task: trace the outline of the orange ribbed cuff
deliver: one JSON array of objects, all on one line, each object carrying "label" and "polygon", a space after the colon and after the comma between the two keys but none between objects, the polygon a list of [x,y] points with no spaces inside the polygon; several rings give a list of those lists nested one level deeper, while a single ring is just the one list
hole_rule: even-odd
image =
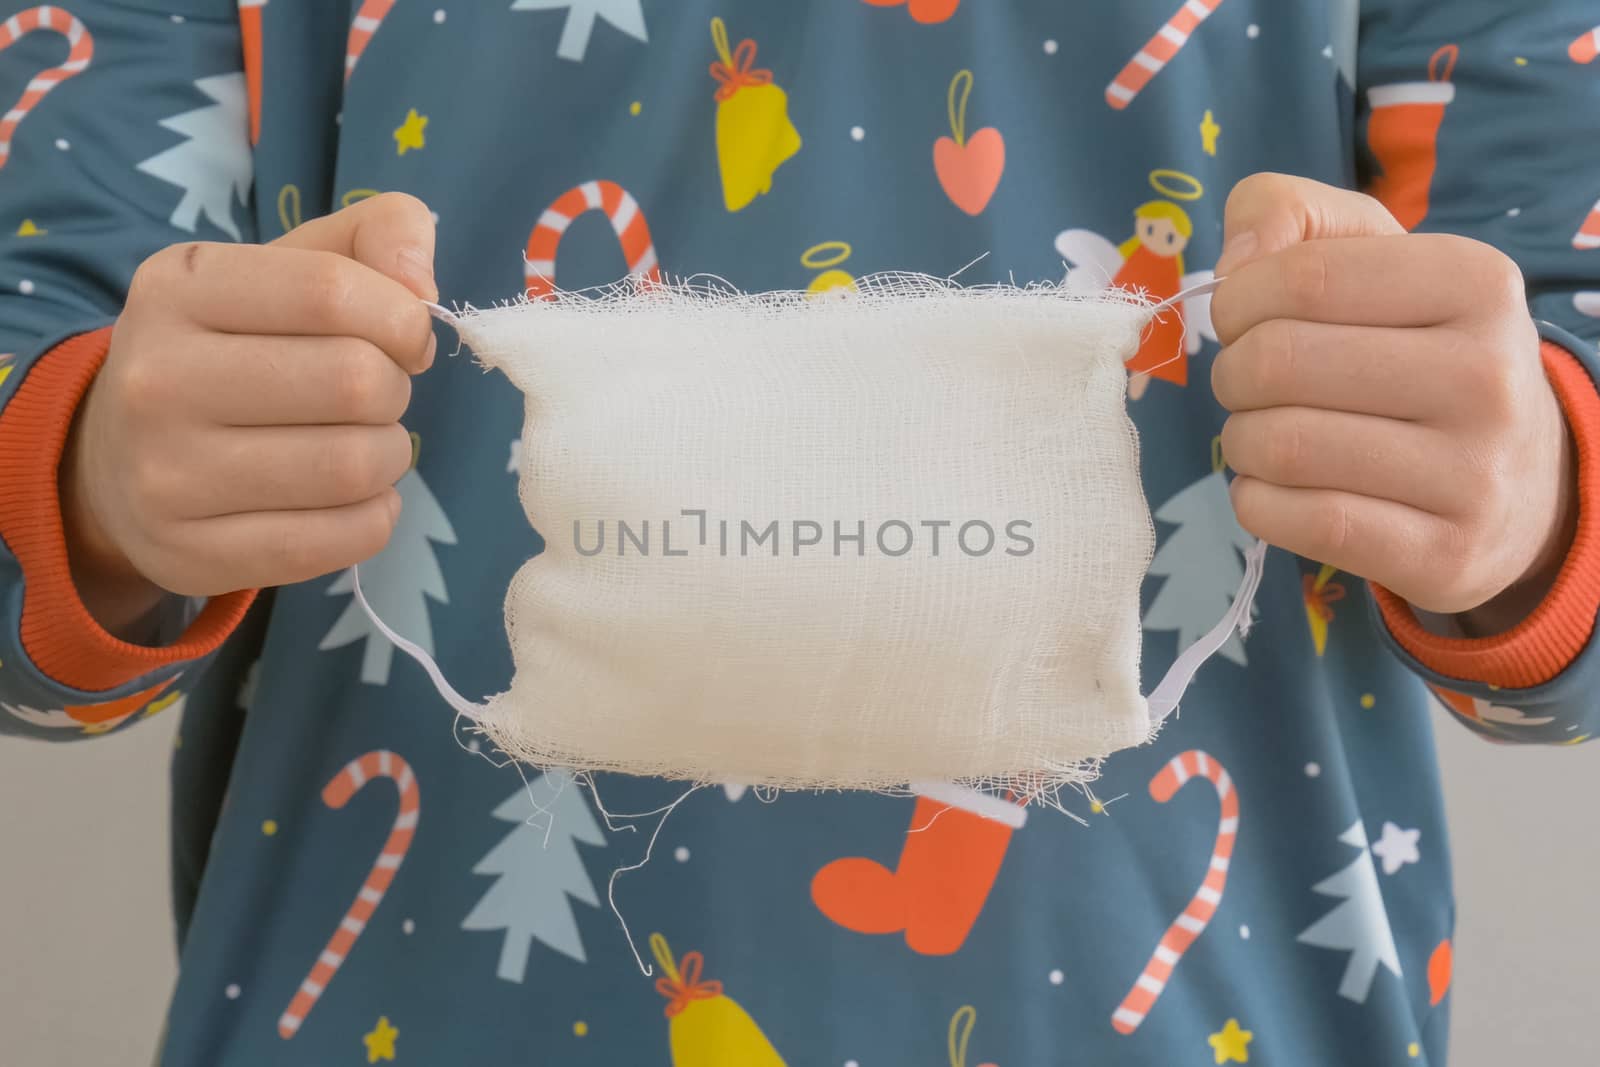
[{"label": "orange ribbed cuff", "polygon": [[40,357],[30,368],[9,402],[0,411],[0,469],[6,472],[0,484],[0,536],[19,563],[25,578],[20,631],[23,650],[44,675],[63,686],[91,692],[113,689],[160,668],[203,657],[214,651],[239,624],[253,599],[254,590],[212,598],[177,643],[158,649],[122,642],[97,624],[81,601],[71,577],[59,497],[59,465],[77,407],[107,355],[112,329],[107,328],[69,338]]},{"label": "orange ribbed cuff", "polygon": [[1574,437],[1578,485],[1578,521],[1573,543],[1549,593],[1527,619],[1504,634],[1474,639],[1445,638],[1425,630],[1405,600],[1374,584],[1372,590],[1388,628],[1401,647],[1428,668],[1444,676],[1509,689],[1527,688],[1544,684],[1562,673],[1581,653],[1591,637],[1600,607],[1600,392],[1576,356],[1548,339],[1541,347],[1545,368]]}]

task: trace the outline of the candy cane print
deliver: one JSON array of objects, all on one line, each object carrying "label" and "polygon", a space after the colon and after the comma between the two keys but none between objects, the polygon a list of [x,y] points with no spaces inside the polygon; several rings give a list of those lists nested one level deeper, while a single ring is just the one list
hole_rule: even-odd
[{"label": "candy cane print", "polygon": [[396,0],[365,0],[353,19],[348,37],[344,79],[348,80],[363,52],[394,4]]},{"label": "candy cane print", "polygon": [[1106,88],[1105,95],[1108,104],[1114,109],[1123,110],[1184,46],[1198,25],[1218,8],[1224,0],[1185,0],[1182,6],[1133,57]]},{"label": "candy cane print", "polygon": [[1583,33],[1570,44],[1568,54],[1573,61],[1580,64],[1590,63],[1600,56],[1600,25]]},{"label": "candy cane print", "polygon": [[657,281],[660,275],[657,257],[647,223],[636,200],[616,182],[599,180],[586,182],[563,193],[542,214],[530,234],[526,248],[525,277],[527,295],[531,299],[549,296],[554,290],[556,254],[562,237],[575,217],[589,210],[601,210],[606,214],[619,241],[629,274]]},{"label": "candy cane print", "polygon": [[322,800],[329,808],[340,809],[370,780],[389,777],[397,786],[399,805],[390,833],[358,894],[279,1020],[279,1036],[287,1041],[294,1036],[348,954],[389,887],[410,846],[417,825],[420,809],[419,789],[409,764],[399,755],[386,750],[374,750],[352,760],[341,769],[322,791]]},{"label": "candy cane print", "polygon": [[93,39],[83,23],[62,8],[45,5],[25,10],[5,20],[0,26],[0,51],[6,49],[23,36],[37,29],[52,29],[66,36],[70,47],[68,59],[59,66],[46,70],[29,81],[17,104],[0,119],[0,168],[9,160],[12,137],[21,122],[49,91],[62,82],[85,69],[89,65],[93,52]]},{"label": "candy cane print", "polygon": [[1159,803],[1167,803],[1190,778],[1203,777],[1213,784],[1220,800],[1220,820],[1207,874],[1188,905],[1169,926],[1140,976],[1111,1018],[1113,1027],[1121,1034],[1131,1034],[1139,1027],[1164,989],[1177,964],[1212,919],[1222,898],[1239,823],[1239,803],[1229,775],[1222,766],[1201,750],[1190,750],[1177,755],[1152,780],[1149,787],[1152,797]]}]

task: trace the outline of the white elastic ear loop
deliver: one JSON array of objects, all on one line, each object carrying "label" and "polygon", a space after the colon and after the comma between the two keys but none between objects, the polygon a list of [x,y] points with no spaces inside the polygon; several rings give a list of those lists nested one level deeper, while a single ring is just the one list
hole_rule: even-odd
[{"label": "white elastic ear loop", "polygon": [[433,683],[440,696],[456,711],[468,719],[477,722],[483,705],[476,704],[461,696],[446,680],[436,661],[423,649],[394,631],[379,617],[367,601],[362,590],[358,566],[351,566],[351,573],[354,596],[361,609],[383,636],[421,665]]},{"label": "white elastic ear loop", "polygon": [[1225,277],[1213,277],[1205,282],[1199,283],[1152,306],[1150,310],[1155,312],[1174,307],[1190,298],[1215,292],[1222,282],[1226,280]]},{"label": "white elastic ear loop", "polygon": [[[421,665],[440,695],[456,711],[475,723],[478,719],[483,706],[467,700],[447,682],[436,661],[423,649],[391,629],[377,614],[363,594],[358,566],[351,566],[351,573],[353,590],[356,601],[366,616],[386,639]],[[434,317],[454,327],[461,321],[456,314],[439,304],[423,301],[424,305]]]},{"label": "white elastic ear loop", "polygon": [[1262,579],[1267,546],[1264,541],[1258,540],[1245,554],[1245,574],[1238,591],[1229,609],[1214,627],[1180,654],[1147,700],[1152,725],[1159,724],[1173,712],[1201,665],[1220,650],[1236,631],[1243,637],[1251,626],[1254,601]]}]

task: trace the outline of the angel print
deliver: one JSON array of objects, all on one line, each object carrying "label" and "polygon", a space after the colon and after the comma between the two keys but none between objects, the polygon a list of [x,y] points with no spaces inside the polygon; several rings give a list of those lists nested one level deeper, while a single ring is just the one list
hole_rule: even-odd
[{"label": "angel print", "polygon": [[[1134,235],[1118,245],[1087,229],[1067,229],[1057,236],[1054,246],[1068,266],[1068,290],[1088,293],[1116,287],[1139,292],[1155,301],[1165,301],[1213,279],[1209,269],[1186,274],[1183,254],[1193,234],[1193,222],[1176,200],[1196,200],[1203,191],[1198,181],[1177,171],[1158,170],[1151,173],[1151,185],[1172,199],[1153,199],[1135,209]],[[1128,362],[1130,400],[1140,400],[1154,378],[1184,387],[1188,379],[1188,358],[1199,353],[1203,339],[1217,340],[1210,318],[1210,294],[1198,294],[1158,314],[1147,329],[1136,355]]]}]

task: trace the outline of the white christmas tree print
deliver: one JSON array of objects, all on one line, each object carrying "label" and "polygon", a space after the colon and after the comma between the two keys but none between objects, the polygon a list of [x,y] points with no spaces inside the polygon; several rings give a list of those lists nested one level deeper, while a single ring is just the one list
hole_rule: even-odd
[{"label": "white christmas tree print", "polygon": [[1343,899],[1341,903],[1298,935],[1297,941],[1311,946],[1348,952],[1350,956],[1338,992],[1345,999],[1365,1004],[1380,964],[1397,977],[1401,976],[1401,967],[1363,824],[1358,819],[1338,840],[1358,850],[1359,854],[1347,867],[1314,886],[1313,893]]},{"label": "white christmas tree print", "polygon": [[510,10],[553,10],[564,9],[568,12],[557,48],[558,58],[580,62],[584,60],[596,19],[602,19],[629,36],[641,42],[648,41],[640,0],[515,0]]},{"label": "white christmas tree print", "polygon": [[[359,565],[363,592],[374,611],[386,624],[432,655],[434,650],[427,600],[448,603],[447,586],[430,542],[455,545],[457,539],[451,523],[415,467],[395,485],[402,498],[402,509],[388,544],[378,556]],[[379,632],[353,597],[318,646],[323,651],[339,648],[359,640],[366,640],[360,676],[363,682],[381,686],[388,683],[395,647]],[[329,596],[353,593],[353,576],[346,570],[326,589]]]},{"label": "white christmas tree print", "polygon": [[[1219,469],[1181,490],[1154,513],[1158,521],[1178,526],[1155,553],[1148,574],[1166,579],[1143,618],[1143,629],[1153,631],[1177,631],[1180,652],[1204,634],[1226,613],[1245,575],[1242,554],[1252,548],[1256,540],[1239,525],[1233,511],[1225,475]],[[1219,653],[1244,667],[1247,653],[1237,632],[1222,647]]]},{"label": "white christmas tree print", "polygon": [[516,792],[493,812],[493,817],[513,824],[513,829],[473,869],[474,874],[499,876],[461,924],[464,931],[505,931],[497,973],[500,979],[520,983],[524,980],[533,940],[582,963],[587,960],[569,898],[598,907],[598,896],[576,844],[605,845],[604,837],[576,783],[568,772],[550,770]]},{"label": "white christmas tree print", "polygon": [[236,241],[243,239],[233,215],[234,204],[245,205],[252,183],[253,165],[250,145],[246,85],[243,73],[210,76],[193,82],[213,103],[163,119],[159,125],[188,138],[138,164],[137,169],[183,189],[183,195],[169,220],[173,226],[195,234],[201,214]]}]

